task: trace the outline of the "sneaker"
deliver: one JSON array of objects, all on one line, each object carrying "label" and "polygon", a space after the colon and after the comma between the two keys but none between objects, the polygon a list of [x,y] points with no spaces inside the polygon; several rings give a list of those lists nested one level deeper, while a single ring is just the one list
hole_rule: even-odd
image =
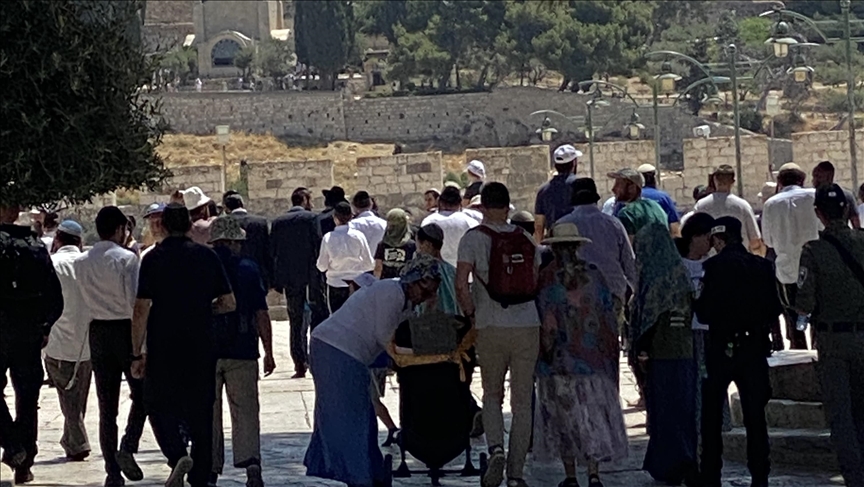
[{"label": "sneaker", "polygon": [[125,480],[123,476],[119,474],[113,475],[108,475],[104,483],[104,487],[121,487],[125,486]]},{"label": "sneaker", "polygon": [[507,480],[506,486],[509,487],[528,487],[528,484],[524,481],[525,480],[520,478],[518,479],[512,479],[512,478]]},{"label": "sneaker", "polygon": [[65,456],[71,462],[82,462],[88,458],[90,454],[90,450],[86,450],[75,454]]},{"label": "sneaker", "polygon": [[504,452],[502,447],[495,447],[490,450],[487,469],[482,478],[481,485],[483,487],[499,487],[504,478],[505,459]]},{"label": "sneaker", "polygon": [[13,485],[18,485],[28,483],[34,481],[34,476],[30,468],[19,467],[14,470],[14,480]]},{"label": "sneaker", "polygon": [[472,424],[472,428],[470,434],[469,433],[470,438],[478,438],[484,434],[482,410],[476,412],[473,417]]},{"label": "sneaker", "polygon": [[247,478],[246,487],[264,487],[264,484],[262,476],[261,469],[260,465],[252,465],[246,468]]},{"label": "sneaker", "polygon": [[589,482],[588,487],[604,487],[604,486],[599,477],[599,475],[590,475],[589,478]]},{"label": "sneaker", "polygon": [[193,460],[188,456],[184,456],[179,460],[172,470],[172,471],[165,483],[165,487],[185,487],[184,480],[187,474],[192,470],[193,464]]},{"label": "sneaker", "polygon": [[143,479],[143,473],[134,458],[133,454],[123,450],[120,450],[116,455],[116,460],[124,476],[131,481],[139,481]]}]

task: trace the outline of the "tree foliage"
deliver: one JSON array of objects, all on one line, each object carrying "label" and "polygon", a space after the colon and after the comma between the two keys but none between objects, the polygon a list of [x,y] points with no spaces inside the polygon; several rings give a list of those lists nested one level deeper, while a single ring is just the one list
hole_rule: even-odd
[{"label": "tree foliage", "polygon": [[181,46],[173,49],[160,56],[160,67],[164,70],[168,72],[168,79],[179,78],[182,84],[185,84],[189,77],[197,74],[198,68],[198,54],[196,48],[185,46]]},{"label": "tree foliage", "polygon": [[295,45],[298,61],[318,69],[321,74],[322,88],[334,89],[336,76],[346,65],[355,46],[353,5],[348,0],[331,0],[327,1],[309,1],[295,2]]},{"label": "tree foliage", "polygon": [[0,104],[0,142],[3,156],[0,160],[0,204],[37,205],[62,201],[77,203],[121,188],[136,189],[143,186],[154,189],[168,174],[155,150],[165,129],[156,105],[138,94],[140,87],[150,82],[157,60],[144,55],[140,42],[140,1],[78,0],[72,3],[47,0],[17,0],[13,2],[0,2],[0,29],[4,40],[0,49],[0,79],[5,91]]},{"label": "tree foliage", "polygon": [[259,41],[254,48],[254,52],[251,63],[252,67],[263,76],[270,77],[276,80],[287,75],[293,71],[292,57],[293,53],[290,42],[270,37]]}]

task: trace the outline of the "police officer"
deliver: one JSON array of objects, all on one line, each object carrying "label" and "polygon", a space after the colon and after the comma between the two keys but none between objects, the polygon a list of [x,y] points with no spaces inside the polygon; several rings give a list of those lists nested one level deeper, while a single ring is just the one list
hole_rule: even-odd
[{"label": "police officer", "polygon": [[741,399],[748,446],[748,466],[752,479],[751,487],[767,487],[770,469],[768,432],[765,416],[765,407],[771,395],[767,360],[771,347],[769,333],[771,324],[783,311],[776,288],[773,268],[770,261],[747,252],[741,236],[741,222],[733,217],[722,217],[715,220],[710,240],[718,254],[705,262],[701,294],[693,306],[699,321],[710,326],[705,350],[707,377],[703,384],[702,435],[702,468],[703,480],[706,487],[717,487],[721,486],[722,452],[722,409],[730,382],[736,383]]},{"label": "police officer", "polygon": [[22,484],[33,480],[31,469],[37,450],[37,414],[39,394],[44,375],[41,360],[41,349],[46,345],[51,327],[61,315],[63,308],[62,289],[47,250],[37,236],[27,227],[13,225],[21,208],[0,205],[0,396],[6,387],[8,370],[16,396],[14,422],[5,399],[0,398],[0,444],[3,450],[2,461],[14,469],[14,484]]},{"label": "police officer", "polygon": [[846,224],[847,200],[842,189],[835,184],[818,188],[815,200],[816,213],[825,228],[818,239],[805,244],[800,261],[796,307],[801,314],[811,314],[810,321],[814,327],[823,397],[835,447],[843,476],[848,487],[864,487],[864,231],[850,229]]}]

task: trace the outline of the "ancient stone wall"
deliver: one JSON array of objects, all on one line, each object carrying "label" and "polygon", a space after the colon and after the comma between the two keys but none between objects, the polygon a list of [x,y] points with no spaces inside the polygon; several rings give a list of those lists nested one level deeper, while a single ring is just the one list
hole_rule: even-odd
[{"label": "ancient stone wall", "polygon": [[465,153],[466,163],[474,159],[483,161],[487,174],[486,180],[504,183],[509,189],[512,204],[518,209],[533,212],[537,189],[549,179],[550,171],[549,146],[541,145],[533,146],[506,148],[492,148],[469,150]]},{"label": "ancient stone wall", "polygon": [[421,217],[425,214],[423,198],[424,192],[433,187],[440,190],[443,180],[441,151],[427,153],[405,154],[377,157],[363,157],[357,159],[357,176],[353,185],[359,189],[365,189],[376,199],[382,214],[391,208],[398,207],[410,210],[413,215]]},{"label": "ancient stone wall", "polygon": [[[678,203],[680,208],[688,208],[692,206],[692,190],[699,185],[706,185],[710,174],[719,166],[725,164],[736,167],[734,137],[717,137],[715,138],[697,138],[684,140],[684,171],[679,175],[672,175],[664,180],[664,188]],[[759,206],[759,199],[757,195],[766,181],[771,181],[768,153],[768,140],[766,136],[742,136],[741,141],[741,148],[743,173],[735,176],[744,182],[744,198],[755,206]]]},{"label": "ancient stone wall", "polygon": [[200,187],[210,197],[221,196],[222,168],[218,165],[206,165],[204,166],[185,166],[172,168],[173,176],[167,180],[157,192],[139,192],[139,204],[145,206],[155,202],[166,202],[168,198],[174,191],[194,186]]},{"label": "ancient stone wall", "polygon": [[[655,164],[654,140],[594,143],[594,176],[600,195],[605,198],[612,195],[611,191],[614,181],[606,176],[609,173],[625,167],[636,168],[643,164]],[[583,157],[579,161],[576,174],[580,177],[590,177],[590,169],[589,148],[588,144],[577,144],[576,147],[584,153]]]},{"label": "ancient stone wall", "polygon": [[315,161],[295,161],[250,163],[247,170],[248,205],[250,211],[270,217],[274,217],[283,213],[292,206],[290,198],[294,190],[299,187],[305,187],[311,190],[313,197],[313,206],[318,209],[323,208],[323,197],[322,190],[333,186],[333,163],[329,160],[319,160]]},{"label": "ancient stone wall", "polygon": [[[848,189],[852,189],[853,184],[849,151],[849,134],[848,129],[837,131],[827,131],[796,133],[792,135],[793,159],[808,175],[808,180],[813,167],[824,159],[832,162],[836,169],[835,182]],[[857,153],[858,163],[857,167],[859,184],[864,180],[864,130],[856,131]],[[852,191],[857,193],[857,187]]]}]

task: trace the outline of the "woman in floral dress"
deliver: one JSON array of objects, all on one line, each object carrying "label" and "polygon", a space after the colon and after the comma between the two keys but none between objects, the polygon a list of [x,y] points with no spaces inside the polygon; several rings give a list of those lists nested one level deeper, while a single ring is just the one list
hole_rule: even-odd
[{"label": "woman in floral dress", "polygon": [[628,444],[618,390],[619,354],[618,329],[611,292],[598,269],[578,258],[578,249],[582,244],[591,245],[590,240],[579,236],[575,224],[560,224],[553,229],[553,237],[544,240],[543,244],[551,245],[555,260],[541,272],[538,305],[541,318],[541,351],[537,369],[537,392],[534,445],[534,457],[539,460],[561,459],[567,477],[558,487],[578,487],[575,463],[580,462],[588,466],[589,487],[602,487],[599,475],[599,463],[620,460],[627,456]]}]

